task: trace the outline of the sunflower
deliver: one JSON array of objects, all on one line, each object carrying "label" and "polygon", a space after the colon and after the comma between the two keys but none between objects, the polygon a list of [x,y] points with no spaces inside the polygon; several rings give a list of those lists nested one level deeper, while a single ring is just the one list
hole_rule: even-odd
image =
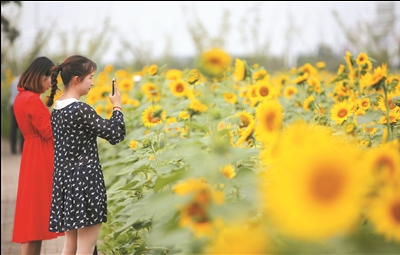
[{"label": "sunflower", "polygon": [[307,63],[302,66],[298,68],[298,72],[303,75],[303,74],[307,73],[308,74],[307,78],[311,78],[317,75],[315,74],[318,74],[318,70],[312,65],[309,63]]},{"label": "sunflower", "polygon": [[321,85],[321,81],[320,78],[316,77],[312,78],[307,80],[309,81],[307,81],[310,86],[309,89],[310,91],[313,90],[317,93],[320,94],[322,91]]},{"label": "sunflower", "polygon": [[110,65],[106,65],[104,68],[104,72],[107,73],[111,73],[113,71],[114,67],[115,66],[108,64]]},{"label": "sunflower", "polygon": [[239,254],[245,255],[250,254],[270,254],[270,246],[268,238],[264,230],[260,227],[249,224],[244,220],[238,220],[233,224],[228,225],[224,224],[220,224],[224,226],[218,228],[217,234],[207,246],[204,254]]},{"label": "sunflower", "polygon": [[283,109],[281,105],[280,105],[278,101],[265,101],[256,107],[256,127],[255,129],[256,139],[262,142],[271,142],[271,139],[276,137],[280,131],[282,126],[283,116]]},{"label": "sunflower", "polygon": [[312,126],[303,121],[289,125],[278,141],[277,156],[268,169],[268,173],[265,178],[270,175],[274,178],[269,180],[269,184],[262,186],[266,212],[271,216],[271,220],[278,230],[285,235],[304,240],[325,240],[332,237],[350,232],[356,227],[365,193],[363,169],[361,168],[357,148],[347,144],[345,140],[333,135],[328,128],[320,126]]},{"label": "sunflower", "polygon": [[166,133],[170,133],[172,135],[170,136],[174,136],[180,131],[181,127],[178,125],[177,118],[175,117],[169,117],[171,118],[167,118],[165,128]]},{"label": "sunflower", "polygon": [[229,92],[223,94],[223,99],[224,97],[225,101],[232,104],[236,104],[237,102],[237,98],[236,94]]},{"label": "sunflower", "polygon": [[182,97],[186,95],[188,86],[187,87],[187,83],[180,79],[176,79],[178,80],[171,81],[169,84],[170,89],[173,95],[178,97]]},{"label": "sunflower", "polygon": [[369,98],[362,98],[358,100],[357,99],[357,104],[359,107],[360,108],[365,111],[369,109],[371,105],[370,100]]},{"label": "sunflower", "polygon": [[191,195],[194,197],[185,204],[180,206],[181,216],[179,223],[180,226],[190,228],[197,236],[209,235],[212,231],[212,222],[209,213],[209,209],[210,205],[215,204],[222,204],[224,199],[223,195],[220,191],[216,191],[207,183],[201,179],[188,179],[188,180],[180,182],[173,187],[173,192],[180,196],[184,196]]},{"label": "sunflower", "polygon": [[339,75],[343,73],[344,73],[345,69],[345,66],[342,64],[340,64],[338,69],[337,74]]},{"label": "sunflower", "polygon": [[164,119],[165,121],[166,117],[166,111],[162,109],[162,107],[158,105],[150,105],[147,109],[143,111],[142,116],[142,122],[143,122],[145,126],[150,128],[158,124],[161,124]]},{"label": "sunflower", "polygon": [[181,111],[178,115],[180,119],[185,120],[189,119],[190,118],[190,114],[186,111]]},{"label": "sunflower", "polygon": [[[396,105],[394,99],[395,97],[400,96],[400,94],[394,91],[389,93],[388,93],[387,97],[389,109],[389,111],[393,111],[395,109],[400,107]],[[387,111],[386,108],[384,97],[381,95],[378,100],[378,107],[382,112],[386,112]]]},{"label": "sunflower", "polygon": [[149,72],[147,73],[151,76],[155,76],[154,75],[158,74],[158,66],[155,64],[154,64],[150,66],[147,71]]},{"label": "sunflower", "polygon": [[227,164],[220,168],[220,172],[226,177],[230,179],[236,176],[235,170],[233,166],[231,165],[233,164]]},{"label": "sunflower", "polygon": [[148,101],[155,102],[156,102],[160,101],[161,97],[161,94],[157,86],[152,83],[145,83],[141,88],[141,89],[144,93],[148,99]]},{"label": "sunflower", "polygon": [[351,116],[353,112],[352,109],[352,105],[347,101],[341,101],[343,102],[339,102],[333,105],[331,109],[331,114],[330,116],[333,121],[335,121],[336,124],[341,124]]},{"label": "sunflower", "polygon": [[95,110],[98,115],[102,115],[103,114],[104,106],[102,104],[98,104],[95,108]]},{"label": "sunflower", "polygon": [[262,80],[269,75],[268,74],[268,73],[265,69],[261,69],[259,70],[255,72],[254,71],[253,78],[255,81]]},{"label": "sunflower", "polygon": [[177,80],[182,78],[182,71],[177,69],[171,69],[166,72],[166,79],[169,80],[173,80],[171,81]]},{"label": "sunflower", "polygon": [[326,66],[325,62],[320,61],[322,62],[317,62],[316,65],[317,68],[320,69],[324,69]]},{"label": "sunflower", "polygon": [[234,72],[235,80],[238,81],[244,80],[246,76],[246,63],[242,60],[238,58],[236,58],[235,61],[235,68]]},{"label": "sunflower", "polygon": [[[249,147],[253,145],[252,136],[254,132],[255,126],[255,121],[254,121],[250,123],[248,127],[240,129],[239,131],[240,135],[239,139],[237,141],[235,146]],[[241,144],[246,143],[243,145]]]},{"label": "sunflower", "polygon": [[389,241],[400,242],[400,185],[389,185],[379,192],[378,196],[372,199],[369,205],[368,210],[368,216],[369,220],[373,223],[377,232],[382,235]]},{"label": "sunflower", "polygon": [[356,64],[357,63],[359,67],[361,67],[365,64],[367,63],[368,59],[368,55],[366,53],[362,52],[357,56],[356,60]]},{"label": "sunflower", "polygon": [[298,92],[297,88],[294,86],[290,85],[286,87],[285,86],[284,93],[284,97],[289,99],[289,98],[293,97],[291,96],[298,93]]},{"label": "sunflower", "polygon": [[95,86],[91,88],[86,98],[86,102],[91,105],[95,104],[96,103],[100,100],[102,99],[102,97],[101,93],[102,93],[100,88]]},{"label": "sunflower", "polygon": [[256,83],[256,90],[255,90],[257,97],[259,101],[271,99],[275,97],[276,95],[275,89],[272,86],[269,81],[261,80]]},{"label": "sunflower", "polygon": [[242,110],[242,111],[235,114],[235,116],[239,117],[240,121],[239,128],[247,128],[253,121],[254,123],[254,118],[252,114],[245,110]]},{"label": "sunflower", "polygon": [[120,81],[122,82],[118,82],[117,85],[121,92],[129,92],[134,86],[134,81],[132,79],[126,78],[122,80]]},{"label": "sunflower", "polygon": [[138,141],[135,140],[131,140],[129,144],[129,147],[132,149],[136,149],[138,144]]},{"label": "sunflower", "polygon": [[375,84],[376,84],[377,81],[374,80],[372,75],[371,73],[367,73],[361,77],[360,82],[360,88],[362,89],[371,87]]},{"label": "sunflower", "polygon": [[189,108],[190,109],[194,111],[194,112],[201,113],[207,111],[208,107],[198,99],[193,99],[190,101]]},{"label": "sunflower", "polygon": [[309,73],[306,72],[304,73],[301,75],[300,75],[293,80],[291,81],[295,84],[299,84],[305,82],[309,77]]},{"label": "sunflower", "polygon": [[304,100],[303,107],[304,110],[309,111],[310,109],[310,104],[315,101],[315,97],[312,95],[309,96]]},{"label": "sunflower", "polygon": [[231,64],[232,60],[231,56],[226,52],[223,50],[219,48],[214,48],[212,49],[207,51],[201,54],[201,55],[198,62],[199,69],[205,74],[211,77],[219,78],[223,76],[225,72]]},{"label": "sunflower", "polygon": [[355,62],[353,57],[351,53],[347,51],[346,50],[346,54],[344,58],[348,67],[349,71],[349,73],[353,71],[354,70],[353,67]]},{"label": "sunflower", "polygon": [[368,169],[373,178],[377,184],[385,184],[390,183],[394,181],[398,181],[400,185],[400,157],[399,148],[397,148],[391,143],[385,143],[387,144],[382,144],[367,151],[366,157],[366,163],[365,168]]}]

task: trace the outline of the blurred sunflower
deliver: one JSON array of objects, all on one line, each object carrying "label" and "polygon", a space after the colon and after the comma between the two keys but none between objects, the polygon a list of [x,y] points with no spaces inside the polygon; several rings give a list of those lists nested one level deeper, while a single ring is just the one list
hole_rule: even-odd
[{"label": "blurred sunflower", "polygon": [[198,236],[211,235],[213,230],[213,223],[209,211],[209,207],[213,204],[221,204],[224,200],[223,193],[219,191],[215,191],[208,183],[201,179],[192,179],[192,178],[185,181],[182,181],[173,186],[173,192],[180,196],[192,195],[193,197],[188,203],[180,206],[180,210],[181,214],[179,222],[180,226],[189,228]]},{"label": "blurred sunflower", "polygon": [[253,78],[256,81],[261,80],[265,79],[263,78],[268,76],[268,72],[264,69],[261,69],[259,70],[255,72],[254,71]]},{"label": "blurred sunflower", "polygon": [[168,84],[171,91],[174,96],[178,97],[182,97],[186,95],[187,93],[188,87],[186,81],[185,83],[182,79],[178,79],[173,81],[172,81]]},{"label": "blurred sunflower", "polygon": [[277,93],[276,94],[275,88],[271,85],[269,81],[261,80],[256,83],[256,87],[255,88],[256,95],[259,101],[262,101],[271,99],[275,98]]},{"label": "blurred sunflower", "polygon": [[239,117],[240,121],[239,126],[239,128],[245,128],[249,126],[253,121],[254,123],[254,118],[252,114],[246,110],[242,110],[242,111],[236,113],[235,116]]},{"label": "blurred sunflower", "polygon": [[138,141],[136,140],[131,140],[129,144],[129,147],[132,149],[136,149],[138,144]]},{"label": "blurred sunflower", "polygon": [[232,255],[237,254],[237,255],[262,254],[270,254],[270,246],[268,236],[265,232],[261,227],[248,224],[247,225],[245,221],[239,220],[234,223],[230,225],[226,225],[219,227],[216,236],[212,238],[210,243],[206,247],[205,254],[222,254],[226,255],[228,254]]},{"label": "blurred sunflower", "polygon": [[364,173],[361,168],[359,154],[356,147],[347,143],[339,137],[333,135],[327,128],[320,126],[312,126],[302,121],[293,124],[288,127],[280,138],[276,153],[277,157],[272,163],[268,170],[273,178],[267,186],[263,186],[266,210],[271,217],[271,221],[282,234],[304,240],[325,240],[329,238],[348,233],[354,229],[357,225],[365,192]]},{"label": "blurred sunflower", "polygon": [[219,78],[224,75],[224,74],[227,69],[231,64],[232,60],[231,56],[223,50],[219,48],[214,48],[212,49],[207,51],[201,54],[201,55],[198,61],[198,67],[201,71],[203,73],[208,76],[212,77]]},{"label": "blurred sunflower", "polygon": [[284,97],[289,99],[289,98],[293,97],[291,96],[298,93],[298,92],[297,88],[295,86],[289,85],[290,86],[286,86],[284,90]]},{"label": "blurred sunflower", "polygon": [[357,56],[356,60],[355,60],[358,66],[361,67],[365,64],[367,63],[368,59],[368,55],[366,53],[362,52]]},{"label": "blurred sunflower", "polygon": [[400,242],[400,185],[390,185],[383,188],[379,193],[377,197],[373,198],[369,205],[368,210],[368,218],[373,224],[377,232],[385,237],[389,241]]},{"label": "blurred sunflower", "polygon": [[161,98],[161,94],[157,86],[152,83],[145,83],[141,88],[141,89],[147,98],[149,102],[156,102],[160,101]]},{"label": "blurred sunflower", "polygon": [[169,80],[173,80],[171,81],[177,80],[182,78],[182,71],[178,69],[171,69],[167,71],[166,75],[166,79]]},{"label": "blurred sunflower", "polygon": [[309,96],[304,100],[303,107],[304,110],[309,111],[310,109],[310,104],[315,101],[315,97],[312,95]]},{"label": "blurred sunflower", "polygon": [[198,99],[192,99],[189,104],[189,109],[195,112],[200,113],[207,111],[208,107]]},{"label": "blurred sunflower", "polygon": [[143,122],[145,126],[150,128],[158,124],[160,124],[166,119],[167,115],[165,109],[164,111],[160,105],[150,105],[147,109],[143,111],[142,116],[142,122]]},{"label": "blurred sunflower", "polygon": [[373,177],[373,180],[379,185],[383,184],[387,184],[396,181],[400,184],[400,148],[394,146],[393,147],[394,143],[385,143],[387,144],[382,144],[367,151],[365,158],[365,169],[367,169]]},{"label": "blurred sunflower", "polygon": [[117,85],[121,92],[128,92],[132,90],[134,86],[134,82],[133,79],[129,78],[124,78],[126,79],[123,79],[119,82],[117,82]]},{"label": "blurred sunflower", "polygon": [[224,97],[225,101],[232,104],[236,104],[238,100],[237,101],[237,97],[236,94],[229,92],[223,94],[223,99]]},{"label": "blurred sunflower", "polygon": [[166,119],[166,123],[165,128],[166,133],[168,133],[172,135],[170,136],[174,136],[180,131],[181,127],[178,125],[177,118],[175,117],[170,117]]},{"label": "blurred sunflower", "polygon": [[245,79],[246,75],[246,63],[242,60],[238,58],[236,58],[235,61],[235,65],[234,76],[236,81],[240,81]]},{"label": "blurred sunflower", "polygon": [[[394,98],[400,96],[400,94],[394,91],[389,93],[388,93],[387,97],[388,103],[389,111],[391,111],[397,108],[400,108],[400,107],[395,104]],[[387,112],[385,102],[383,95],[380,95],[378,101],[378,108],[383,112]]]},{"label": "blurred sunflower", "polygon": [[181,111],[178,116],[179,116],[180,119],[185,120],[189,119],[190,118],[190,114],[186,111]]},{"label": "blurred sunflower", "polygon": [[158,66],[155,64],[154,64],[150,66],[147,71],[150,76],[154,76],[154,75],[158,74]]},{"label": "blurred sunflower", "polygon": [[220,168],[220,172],[226,177],[230,179],[236,176],[235,170],[233,166],[231,165],[233,164],[228,164],[224,165],[224,166]]},{"label": "blurred sunflower", "polygon": [[305,82],[309,77],[309,73],[304,73],[300,75],[291,81],[295,84],[300,84]]},{"label": "blurred sunflower", "polygon": [[298,68],[298,72],[303,76],[304,74],[308,74],[307,78],[312,78],[318,74],[318,70],[312,65],[309,63],[307,63],[302,66]]},{"label": "blurred sunflower", "polygon": [[255,129],[256,139],[264,143],[273,142],[278,135],[281,130],[283,119],[283,109],[281,105],[280,105],[278,101],[272,100],[274,101],[265,101],[258,105],[256,109],[256,127]]}]

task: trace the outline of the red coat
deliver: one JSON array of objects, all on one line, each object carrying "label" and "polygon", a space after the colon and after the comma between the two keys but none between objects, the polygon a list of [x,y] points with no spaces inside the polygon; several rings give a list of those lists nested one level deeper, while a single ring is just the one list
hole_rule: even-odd
[{"label": "red coat", "polygon": [[14,112],[19,127],[25,139],[20,163],[19,178],[17,194],[12,242],[18,243],[27,242],[35,240],[45,240],[52,239],[65,234],[60,234],[49,232],[49,220],[52,191],[52,177],[54,169],[53,164],[54,158],[54,144],[50,120],[50,112],[40,99],[40,94],[29,91],[22,88],[18,88],[19,92],[14,103]]}]

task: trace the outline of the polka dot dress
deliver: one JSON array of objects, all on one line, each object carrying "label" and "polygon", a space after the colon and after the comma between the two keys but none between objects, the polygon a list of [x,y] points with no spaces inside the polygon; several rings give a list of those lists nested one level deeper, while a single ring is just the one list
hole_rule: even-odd
[{"label": "polka dot dress", "polygon": [[105,184],[102,170],[99,159],[97,144],[97,137],[103,138],[113,145],[118,143],[124,140],[126,133],[124,120],[122,112],[118,111],[113,111],[112,117],[108,120],[103,118],[97,114],[93,108],[87,104],[79,101],[74,101],[62,108],[54,109],[51,114],[51,121],[54,139],[54,167],[49,232],[61,232],[93,225],[107,221],[107,201]]}]

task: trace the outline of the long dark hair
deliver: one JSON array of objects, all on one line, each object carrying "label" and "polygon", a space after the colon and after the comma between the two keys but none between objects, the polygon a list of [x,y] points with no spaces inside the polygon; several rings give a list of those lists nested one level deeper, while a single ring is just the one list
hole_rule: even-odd
[{"label": "long dark hair", "polygon": [[52,86],[50,96],[49,94],[48,100],[46,104],[49,107],[53,105],[54,101],[54,97],[57,91],[59,91],[57,77],[60,72],[61,78],[65,88],[67,88],[70,82],[73,77],[78,76],[81,81],[88,75],[94,71],[97,70],[97,66],[95,62],[86,57],[79,55],[74,55],[65,59],[62,63],[55,66],[51,69],[51,82]]},{"label": "long dark hair", "polygon": [[51,74],[50,69],[55,66],[54,62],[46,57],[42,56],[36,58],[21,75],[19,80],[18,87],[24,88],[27,90],[32,91],[36,93],[43,93],[42,83],[41,83],[43,74],[49,78]]}]

